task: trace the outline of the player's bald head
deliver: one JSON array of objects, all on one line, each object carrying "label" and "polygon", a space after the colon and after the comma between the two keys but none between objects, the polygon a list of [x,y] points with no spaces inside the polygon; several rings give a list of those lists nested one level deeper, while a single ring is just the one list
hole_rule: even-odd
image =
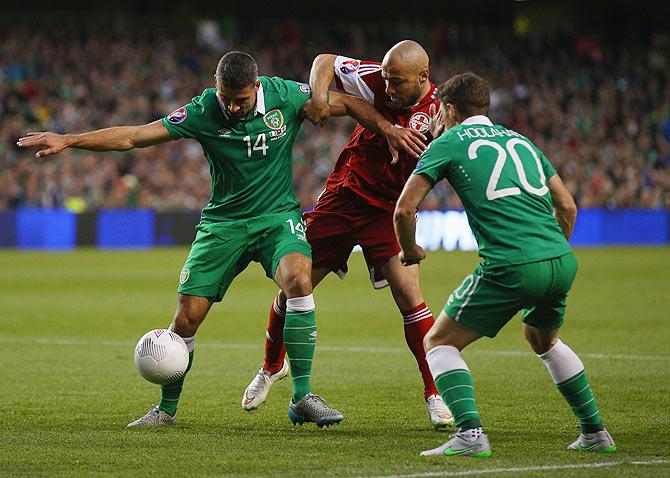
[{"label": "player's bald head", "polygon": [[423,70],[429,68],[429,58],[427,53],[423,47],[415,41],[411,40],[403,40],[392,47],[386,54],[383,60],[382,65],[389,69],[395,70],[399,70],[404,72],[417,74]]},{"label": "player's bald head", "polygon": [[403,109],[408,108],[416,104],[421,98],[427,94],[430,88],[429,71],[429,59],[427,53],[420,44],[411,40],[404,40],[393,46],[386,54],[382,62],[382,75],[386,84],[386,93],[396,107]]}]

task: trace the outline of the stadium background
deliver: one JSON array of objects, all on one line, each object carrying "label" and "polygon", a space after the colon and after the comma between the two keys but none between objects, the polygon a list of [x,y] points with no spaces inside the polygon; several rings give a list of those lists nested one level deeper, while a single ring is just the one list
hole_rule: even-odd
[{"label": "stadium background", "polygon": [[[196,142],[183,141],[122,153],[102,154],[71,150],[46,161],[35,161],[31,151],[19,151],[14,141],[27,131],[77,132],[119,124],[138,124],[154,120],[181,106],[212,83],[212,72],[222,52],[238,48],[254,54],[263,74],[307,81],[312,58],[320,52],[334,52],[378,60],[397,39],[414,38],[424,45],[431,56],[431,76],[437,84],[463,69],[475,71],[492,82],[491,118],[532,138],[553,162],[582,209],[573,241],[574,245],[668,243],[670,196],[670,39],[666,26],[658,20],[665,8],[652,3],[610,2],[605,10],[598,2],[526,2],[498,1],[473,5],[451,4],[441,12],[427,3],[402,14],[374,3],[353,8],[351,2],[329,7],[331,14],[297,2],[262,2],[247,10],[242,6],[148,2],[102,3],[67,2],[56,10],[38,2],[27,9],[4,11],[0,24],[0,247],[68,249],[80,244],[107,247],[138,247],[189,243],[200,211],[209,197],[209,171]],[[302,207],[311,208],[352,128],[351,120],[338,118],[321,130],[306,123],[295,148],[295,185]],[[460,201],[444,182],[432,192],[424,208],[428,210],[461,209]],[[469,232],[452,222],[459,234],[442,239],[465,249]],[[428,224],[429,230],[446,229],[447,218]]]},{"label": "stadium background", "polygon": [[[670,247],[647,247],[668,242],[668,2],[512,1],[393,3],[221,2],[101,1],[3,2],[0,8],[0,384],[0,476],[212,476],[425,477],[429,476],[656,477],[670,475],[668,279]],[[277,288],[255,263],[236,279],[222,304],[214,306],[198,335],[197,358],[187,380],[176,428],[129,431],[124,427],[157,400],[157,389],[137,376],[132,359],[133,345],[149,329],[167,325],[174,310],[175,290],[187,247],[145,247],[187,243],[209,191],[206,165],[197,146],[184,141],[124,154],[70,152],[41,162],[14,147],[16,138],[29,129],[85,130],[124,122],[139,123],[160,117],[208,86],[223,45],[199,45],[197,31],[214,19],[227,48],[245,48],[256,56],[264,72],[306,80],[312,57],[323,50],[378,58],[401,37],[418,39],[430,52],[436,82],[466,67],[488,76],[499,97],[494,116],[536,139],[558,167],[582,206],[573,243],[646,242],[643,247],[577,247],[580,269],[561,336],[584,360],[606,422],[621,450],[610,456],[576,455],[564,449],[578,433],[571,415],[542,366],[523,341],[516,318],[495,339],[476,342],[463,353],[475,377],[478,403],[495,451],[492,459],[480,461],[426,460],[417,454],[448,439],[429,427],[415,363],[403,340],[403,326],[388,289],[373,293],[361,253],[352,256],[346,281],[331,277],[316,292],[320,337],[314,369],[314,388],[347,416],[338,428],[292,427],[285,414],[291,383],[278,382],[259,413],[245,414],[239,405],[242,393],[261,363],[268,308]],[[312,203],[352,123],[332,120],[322,132],[306,124],[296,150],[296,181],[304,207]],[[433,252],[421,266],[421,288],[434,312],[478,260],[475,252]],[[430,200],[433,230],[424,235],[437,248],[473,245],[465,232],[444,238],[438,227],[464,223],[455,199],[446,187]],[[142,250],[107,250],[140,246]]]}]

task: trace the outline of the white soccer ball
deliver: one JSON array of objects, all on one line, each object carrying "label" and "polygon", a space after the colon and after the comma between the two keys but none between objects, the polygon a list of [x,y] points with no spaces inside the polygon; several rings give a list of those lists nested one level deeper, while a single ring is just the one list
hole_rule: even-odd
[{"label": "white soccer ball", "polygon": [[150,382],[157,384],[168,384],[179,380],[185,373],[188,365],[189,355],[187,347],[184,341],[177,333],[164,329],[155,329],[145,334],[139,341],[135,349],[134,358],[135,364],[141,376]]}]

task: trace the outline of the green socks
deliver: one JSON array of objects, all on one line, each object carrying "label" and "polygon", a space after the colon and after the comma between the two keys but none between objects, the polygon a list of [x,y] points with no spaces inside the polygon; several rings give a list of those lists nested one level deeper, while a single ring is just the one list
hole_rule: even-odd
[{"label": "green socks", "polygon": [[572,409],[579,422],[582,433],[593,433],[603,430],[603,424],[601,416],[591,390],[589,382],[583,369],[581,372],[565,381],[556,385],[559,390]]},{"label": "green socks", "polygon": [[194,343],[194,337],[185,339],[190,350],[189,355],[189,362],[185,373],[178,381],[165,385],[161,385],[161,397],[159,405],[159,409],[167,413],[172,416],[176,415],[177,406],[182,389],[185,377],[192,365],[194,353],[193,347]]},{"label": "green socks", "polygon": [[455,424],[459,429],[464,430],[481,427],[480,417],[474,397],[474,389],[472,377],[467,366],[456,347],[440,345],[431,349],[426,356],[437,389],[454,417]]},{"label": "green socks", "polygon": [[547,352],[539,356],[544,362],[558,389],[572,409],[579,422],[581,433],[593,433],[604,429],[601,416],[591,390],[589,382],[586,376],[583,364],[577,355],[565,344],[558,340],[556,344]]},{"label": "green socks", "polygon": [[435,384],[441,396],[452,413],[457,427],[462,430],[466,430],[482,426],[474,397],[474,390],[472,377],[468,369],[456,369],[444,373],[435,378]]},{"label": "green socks", "polygon": [[292,397],[293,403],[297,403],[312,390],[310,384],[312,363],[316,345],[317,334],[313,295],[287,299],[287,304],[283,338],[291,369],[293,393]]}]

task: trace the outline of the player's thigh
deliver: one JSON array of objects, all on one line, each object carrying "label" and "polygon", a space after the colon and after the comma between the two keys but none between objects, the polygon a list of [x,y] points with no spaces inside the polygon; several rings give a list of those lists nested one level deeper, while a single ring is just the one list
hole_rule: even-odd
[{"label": "player's thigh", "polygon": [[449,316],[442,310],[432,327],[426,335],[424,339],[424,344],[426,351],[440,345],[451,345],[461,350],[471,343],[482,337],[481,334],[458,323],[453,318]]},{"label": "player's thigh", "polygon": [[301,211],[296,209],[288,212],[269,215],[256,219],[251,229],[258,239],[254,248],[254,259],[259,261],[270,279],[275,280],[278,267],[281,260],[290,254],[297,253],[305,257],[310,267],[306,270],[308,279],[311,285],[311,247],[307,241],[305,223]]},{"label": "player's thigh", "polygon": [[[401,251],[395,235],[393,223],[393,217],[391,212],[371,208],[366,216],[360,216],[358,220],[358,226],[354,236],[355,242],[361,245],[370,275],[371,280],[375,289],[383,288],[391,283],[387,274],[390,269],[384,266]],[[411,277],[400,271],[395,277],[395,289],[400,291],[401,282],[407,286],[406,280]]]},{"label": "player's thigh", "polygon": [[520,272],[515,268],[507,268],[491,271],[480,265],[471,273],[467,276],[455,290],[451,293],[443,310],[445,314],[461,325],[484,336],[495,337],[500,330],[523,306],[525,302],[523,287],[523,282]]},{"label": "player's thigh", "polygon": [[[567,302],[567,296],[575,279],[578,268],[578,264],[573,252],[560,257],[538,263],[538,273],[549,278],[549,285],[546,292],[538,297],[524,308],[522,320],[525,324],[541,330],[550,330],[560,328],[564,321]],[[535,282],[543,280],[536,277]],[[534,280],[531,276],[528,280]]]},{"label": "player's thigh", "polygon": [[180,275],[178,291],[181,294],[206,298],[213,302],[217,302],[221,300],[235,276],[241,272],[249,263],[246,237],[242,226],[233,224],[228,227],[200,224],[197,228],[196,237],[192,245]]},{"label": "player's thigh", "polygon": [[323,206],[310,212],[306,213],[307,238],[312,250],[313,265],[315,269],[327,269],[338,274],[342,279],[348,270],[347,263],[355,243],[353,238],[354,220],[343,210],[335,210],[337,203],[329,203],[327,207]]}]

